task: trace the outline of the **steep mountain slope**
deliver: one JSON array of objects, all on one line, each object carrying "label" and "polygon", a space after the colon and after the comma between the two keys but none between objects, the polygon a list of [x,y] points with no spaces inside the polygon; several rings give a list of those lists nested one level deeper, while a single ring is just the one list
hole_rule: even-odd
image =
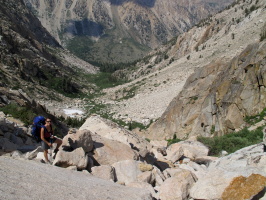
[{"label": "steep mountain slope", "polygon": [[[149,124],[150,121],[158,119],[165,110],[174,97],[178,95],[182,88],[186,80],[196,69],[209,64],[218,59],[223,63],[227,63],[236,56],[240,54],[248,45],[259,41],[262,30],[265,23],[266,14],[265,9],[265,1],[258,1],[254,2],[248,1],[244,2],[240,1],[232,7],[206,20],[180,36],[167,45],[159,49],[137,65],[136,70],[132,71],[125,70],[116,73],[122,76],[129,74],[127,77],[133,81],[125,85],[106,90],[105,100],[101,99],[101,101],[108,105],[110,114],[115,113],[113,116],[119,119],[125,119],[129,118],[134,121]],[[213,127],[210,124],[208,131]],[[169,133],[169,138],[174,132]],[[200,93],[200,87],[196,90]],[[252,114],[249,112],[244,115]],[[194,104],[200,107],[202,105]]]},{"label": "steep mountain slope", "polygon": [[175,133],[178,138],[183,138],[200,135],[209,137],[213,134],[218,135],[223,135],[241,128],[245,126],[244,118],[247,116],[255,115],[261,112],[266,106],[266,42],[251,44],[238,56],[228,63],[225,63],[219,60],[213,62],[202,68],[195,71],[193,75],[189,77],[183,89],[177,97],[173,100],[160,118],[152,126],[149,131],[151,138],[172,138]]},{"label": "steep mountain slope", "polygon": [[[6,89],[21,89],[32,98],[37,99],[61,99],[59,93],[71,94],[80,92],[84,89],[89,89],[90,85],[85,85],[83,81],[78,75],[78,71],[83,70],[89,73],[97,73],[97,68],[75,57],[63,49],[59,44],[42,26],[40,22],[25,6],[23,0],[15,1],[8,1],[0,0],[0,22],[1,26],[0,33],[0,86]],[[71,80],[71,77],[76,79],[75,82]]]},{"label": "steep mountain slope", "polygon": [[17,116],[27,125],[31,124],[33,117],[38,114],[52,119],[56,130],[56,134],[61,136],[67,134],[68,128],[65,124],[58,120],[54,115],[59,115],[62,113],[54,113],[53,110],[47,110],[47,106],[53,101],[59,102],[65,105],[70,103],[75,104],[75,99],[66,97],[70,95],[75,96],[89,91],[96,86],[83,78],[87,74],[94,74],[98,72],[97,68],[74,56],[62,48],[56,40],[42,26],[40,22],[27,8],[22,0],[0,0],[0,94],[0,108],[14,117]]},{"label": "steep mountain slope", "polygon": [[233,0],[223,0],[218,2],[214,0],[201,0],[183,1],[167,0],[161,1],[151,0],[147,1],[131,0],[121,0],[117,1],[111,0],[59,0],[61,1],[49,0],[40,1],[32,0],[24,0],[28,6],[36,13],[44,26],[63,46],[67,46],[68,49],[76,53],[84,59],[100,63],[103,62],[111,63],[128,62],[143,57],[150,49],[158,46],[175,36],[189,29],[193,25],[208,16],[217,12],[233,2]]}]

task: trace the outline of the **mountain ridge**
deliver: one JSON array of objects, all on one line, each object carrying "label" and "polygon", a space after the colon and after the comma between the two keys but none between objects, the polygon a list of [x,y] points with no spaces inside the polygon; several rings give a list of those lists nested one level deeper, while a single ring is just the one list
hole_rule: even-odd
[{"label": "mountain ridge", "polygon": [[[31,8],[41,21],[44,27],[65,47],[71,50],[74,44],[78,46],[87,53],[82,53],[76,49],[71,52],[78,53],[85,61],[104,62],[121,63],[131,62],[142,57],[153,48],[158,46],[175,36],[187,30],[193,25],[209,15],[214,14],[234,1],[230,0],[224,0],[219,2],[213,1],[197,1],[191,2],[188,9],[186,1],[165,1],[161,2],[155,1],[149,1],[144,4],[139,1],[98,1],[92,0],[70,1],[60,0],[57,4],[54,0],[50,1],[39,1],[25,0],[26,5]],[[108,52],[104,49],[108,47]]]}]

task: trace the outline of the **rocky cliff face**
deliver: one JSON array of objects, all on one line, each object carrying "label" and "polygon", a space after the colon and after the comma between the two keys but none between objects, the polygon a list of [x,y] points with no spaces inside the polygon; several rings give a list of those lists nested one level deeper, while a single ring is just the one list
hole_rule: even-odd
[{"label": "rocky cliff face", "polygon": [[[214,1],[195,0],[191,1],[158,1],[152,0],[143,2],[136,0],[114,1],[110,0],[106,1],[92,0],[62,0],[58,1],[52,0],[37,1],[29,0],[24,0],[28,6],[35,12],[42,23],[47,29],[60,43],[79,54],[82,58],[99,62],[127,62],[141,57],[148,51],[147,47],[154,48],[175,36],[187,30],[202,19],[222,9],[226,6],[233,2],[232,0]],[[81,49],[87,50],[85,55],[77,49],[74,50],[73,43],[79,43]],[[91,39],[95,40],[98,42],[92,42]],[[86,43],[84,45],[80,40]]]},{"label": "rocky cliff face", "polygon": [[[57,99],[59,96],[55,91],[60,92],[75,93],[81,90],[82,85],[81,81],[72,82],[69,78],[70,74],[74,77],[76,76],[76,70],[83,67],[78,66],[80,61],[76,58],[76,63],[71,64],[70,59],[75,60],[75,58],[65,51],[63,49],[55,39],[42,26],[40,22],[26,7],[23,1],[6,1],[0,0],[0,22],[1,26],[0,33],[0,86],[9,89],[21,89],[30,96],[36,98],[47,98],[52,96]],[[92,73],[98,71],[92,66],[85,62],[83,69]],[[68,57],[68,60],[63,58]],[[77,81],[79,79],[77,75]]]},{"label": "rocky cliff face", "polygon": [[184,87],[180,93],[170,104],[162,116],[150,129],[150,136],[156,138],[171,138],[175,133],[178,138],[186,138],[195,135],[211,136],[211,134],[222,135],[244,127],[244,117],[248,115],[254,115],[262,111],[266,106],[266,54],[266,42],[251,44],[239,55],[228,63],[225,63],[218,60],[197,70],[188,78]]}]

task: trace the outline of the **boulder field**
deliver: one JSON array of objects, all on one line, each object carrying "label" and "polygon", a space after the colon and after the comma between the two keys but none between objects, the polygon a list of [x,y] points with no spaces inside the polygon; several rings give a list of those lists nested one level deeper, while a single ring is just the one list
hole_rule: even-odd
[{"label": "boulder field", "polygon": [[166,141],[148,141],[108,120],[95,115],[89,117],[80,129],[70,129],[67,135],[63,138],[63,142],[55,159],[50,158],[53,164],[46,164],[39,162],[43,157],[42,149],[39,144],[34,141],[29,134],[30,128],[24,127],[10,120],[2,112],[0,122],[0,147],[1,151],[0,162],[0,176],[3,177],[0,187],[0,199],[59,199],[63,198],[74,199],[137,199],[145,200],[198,199],[232,199],[236,200],[264,198],[266,179],[266,154],[263,150],[263,144],[259,143],[239,150],[234,153],[217,157],[208,156],[209,148],[194,139],[183,141],[168,146]]}]

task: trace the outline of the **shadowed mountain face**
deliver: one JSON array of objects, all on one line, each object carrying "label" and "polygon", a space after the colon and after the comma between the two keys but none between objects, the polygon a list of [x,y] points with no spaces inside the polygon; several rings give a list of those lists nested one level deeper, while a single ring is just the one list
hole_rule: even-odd
[{"label": "shadowed mountain face", "polygon": [[83,19],[82,21],[74,21],[72,25],[70,25],[75,27],[68,27],[67,29],[71,31],[71,30],[75,29],[75,32],[71,32],[78,36],[89,36],[98,37],[102,35],[103,33],[103,26],[101,24],[91,21],[87,19]]},{"label": "shadowed mountain face", "polygon": [[136,3],[144,7],[149,7],[150,8],[154,7],[155,3],[156,0],[148,0],[144,1],[140,0],[135,0]]},{"label": "shadowed mountain face", "polygon": [[141,0],[110,0],[110,3],[113,5],[121,5],[126,2],[133,2],[141,6],[146,7],[152,8],[155,4],[155,1],[157,0],[143,0],[145,1]]}]

